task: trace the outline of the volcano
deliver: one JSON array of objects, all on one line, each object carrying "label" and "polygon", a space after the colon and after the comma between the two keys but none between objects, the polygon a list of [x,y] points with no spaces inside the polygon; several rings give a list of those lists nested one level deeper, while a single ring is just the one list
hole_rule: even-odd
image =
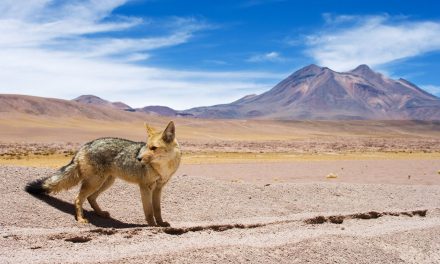
[{"label": "volcano", "polygon": [[374,71],[366,65],[361,65],[353,70],[346,72],[336,72],[326,67],[322,67],[312,64],[295,72],[268,91],[259,95],[249,95],[231,103],[227,104],[193,108],[182,112],[186,114],[201,118],[268,119],[288,120],[301,119],[328,120],[362,120],[366,119],[387,120],[440,120],[440,99],[426,92],[407,80],[402,79],[394,80]]}]

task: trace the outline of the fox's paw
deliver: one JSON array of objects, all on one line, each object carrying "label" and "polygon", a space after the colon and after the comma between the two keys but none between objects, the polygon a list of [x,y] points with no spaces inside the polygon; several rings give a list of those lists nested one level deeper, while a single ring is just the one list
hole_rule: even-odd
[{"label": "fox's paw", "polygon": [[164,221],[159,221],[161,222],[157,222],[158,226],[165,227],[170,227],[170,224],[169,223]]},{"label": "fox's paw", "polygon": [[78,217],[77,222],[81,224],[86,224],[90,222],[85,218],[79,218]]},{"label": "fox's paw", "polygon": [[99,212],[95,212],[97,215],[103,218],[110,218],[110,213],[107,211],[101,211]]}]

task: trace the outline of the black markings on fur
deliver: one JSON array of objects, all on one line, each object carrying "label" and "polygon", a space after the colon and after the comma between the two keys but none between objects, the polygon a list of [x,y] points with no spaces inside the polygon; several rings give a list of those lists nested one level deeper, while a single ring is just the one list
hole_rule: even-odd
[{"label": "black markings on fur", "polygon": [[43,185],[45,180],[49,178],[50,177],[46,177],[44,178],[38,179],[34,181],[28,183],[25,188],[25,191],[31,194],[36,195],[43,194],[47,194],[48,192],[48,190],[44,189]]},{"label": "black markings on fur", "polygon": [[62,173],[64,173],[68,167],[72,165],[74,162],[74,157],[73,157],[70,162],[70,163],[60,168],[59,171]]},{"label": "black markings on fur", "polygon": [[[91,163],[94,166],[100,171],[103,171],[110,167],[114,162],[120,162],[124,169],[132,169],[135,164],[139,166],[139,170],[142,168],[136,158],[140,150],[146,144],[139,142],[135,142],[128,140],[117,138],[101,138],[90,142],[81,149],[85,150],[87,158]],[[126,168],[123,164],[127,164]]]}]

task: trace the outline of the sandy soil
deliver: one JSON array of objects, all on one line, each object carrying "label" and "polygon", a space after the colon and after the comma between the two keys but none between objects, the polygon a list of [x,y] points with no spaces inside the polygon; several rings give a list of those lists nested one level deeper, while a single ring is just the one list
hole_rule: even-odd
[{"label": "sandy soil", "polygon": [[[279,147],[288,142],[294,143],[298,141],[310,142],[311,144],[318,139],[322,140],[323,144],[331,144],[335,138],[340,142],[346,140],[356,140],[381,139],[382,143],[391,140],[396,142],[408,139],[439,140],[440,134],[440,122],[436,121],[429,122],[417,121],[285,121],[241,120],[211,120],[184,118],[174,118],[176,124],[178,137],[181,142],[186,142],[187,148],[192,144],[198,145],[211,144],[219,146],[233,142],[232,148],[238,142],[245,142],[238,147],[246,147],[253,142],[267,142],[276,141],[280,142]],[[113,120],[111,121],[73,117],[56,118],[54,117],[0,113],[0,143],[44,143],[48,144],[69,142],[76,143],[82,143],[102,136],[113,136],[126,138],[134,140],[145,140],[146,136],[143,123],[146,122],[155,127],[164,129],[170,117],[146,116],[142,119],[122,121]]]},{"label": "sandy soil", "polygon": [[[440,184],[440,165],[439,158],[435,159],[416,159],[412,158],[408,159],[404,159],[362,160],[311,160],[280,162],[240,163],[218,164],[202,164],[204,165],[192,164],[185,165],[179,170],[184,174],[204,178],[208,177],[211,178],[234,182],[269,183],[281,183],[285,182],[298,183],[323,182],[342,183],[383,184],[416,185],[433,185]],[[326,177],[330,174],[334,174],[338,177],[329,179]]]},{"label": "sandy soil", "polygon": [[[49,197],[35,198],[22,190],[26,182],[52,173],[54,169],[10,166],[0,166],[0,192],[4,196],[0,201],[0,263],[146,263],[275,263],[439,263],[440,256],[440,180],[438,159],[403,160],[389,160],[285,162],[254,164],[207,164],[182,166],[165,190],[163,205],[164,218],[172,223],[172,228],[145,227],[137,186],[119,181],[99,199],[101,206],[111,212],[113,219],[102,219],[92,213],[86,213],[92,224],[78,226],[74,220],[72,202],[76,189]],[[330,172],[337,174],[339,178],[329,180],[325,176]]]},{"label": "sandy soil", "polygon": [[[128,121],[110,121],[79,118],[59,118],[1,113],[0,120],[0,202],[0,263],[267,263],[440,263],[440,122],[399,121],[268,121],[176,119],[177,135],[184,151],[183,164],[165,190],[163,205],[164,218],[172,224],[171,228],[146,227],[138,187],[119,181],[99,198],[100,205],[111,213],[112,219],[101,219],[86,207],[91,224],[79,225],[74,221],[72,204],[77,188],[53,196],[33,197],[22,190],[27,182],[53,173],[55,167],[65,164],[80,145],[97,137],[114,136],[140,141],[146,139],[141,118]],[[169,118],[148,117],[148,122],[158,127],[164,127]],[[332,179],[325,177],[331,173],[337,176]]]}]

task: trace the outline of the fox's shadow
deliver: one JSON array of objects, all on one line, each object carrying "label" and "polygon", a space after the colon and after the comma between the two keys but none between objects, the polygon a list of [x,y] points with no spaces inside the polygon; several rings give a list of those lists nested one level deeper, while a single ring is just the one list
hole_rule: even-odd
[{"label": "fox's shadow", "polygon": [[[109,228],[117,228],[121,229],[124,228],[143,227],[147,227],[147,224],[141,224],[125,223],[113,218],[103,218],[98,216],[91,211],[84,209],[84,213],[85,217],[89,220],[89,223],[93,225],[98,227]],[[71,214],[73,217],[72,221],[76,221],[74,219],[75,213],[75,209],[73,204],[62,200],[55,197],[43,194],[38,195],[30,194],[34,197],[61,211],[65,213]]]}]

